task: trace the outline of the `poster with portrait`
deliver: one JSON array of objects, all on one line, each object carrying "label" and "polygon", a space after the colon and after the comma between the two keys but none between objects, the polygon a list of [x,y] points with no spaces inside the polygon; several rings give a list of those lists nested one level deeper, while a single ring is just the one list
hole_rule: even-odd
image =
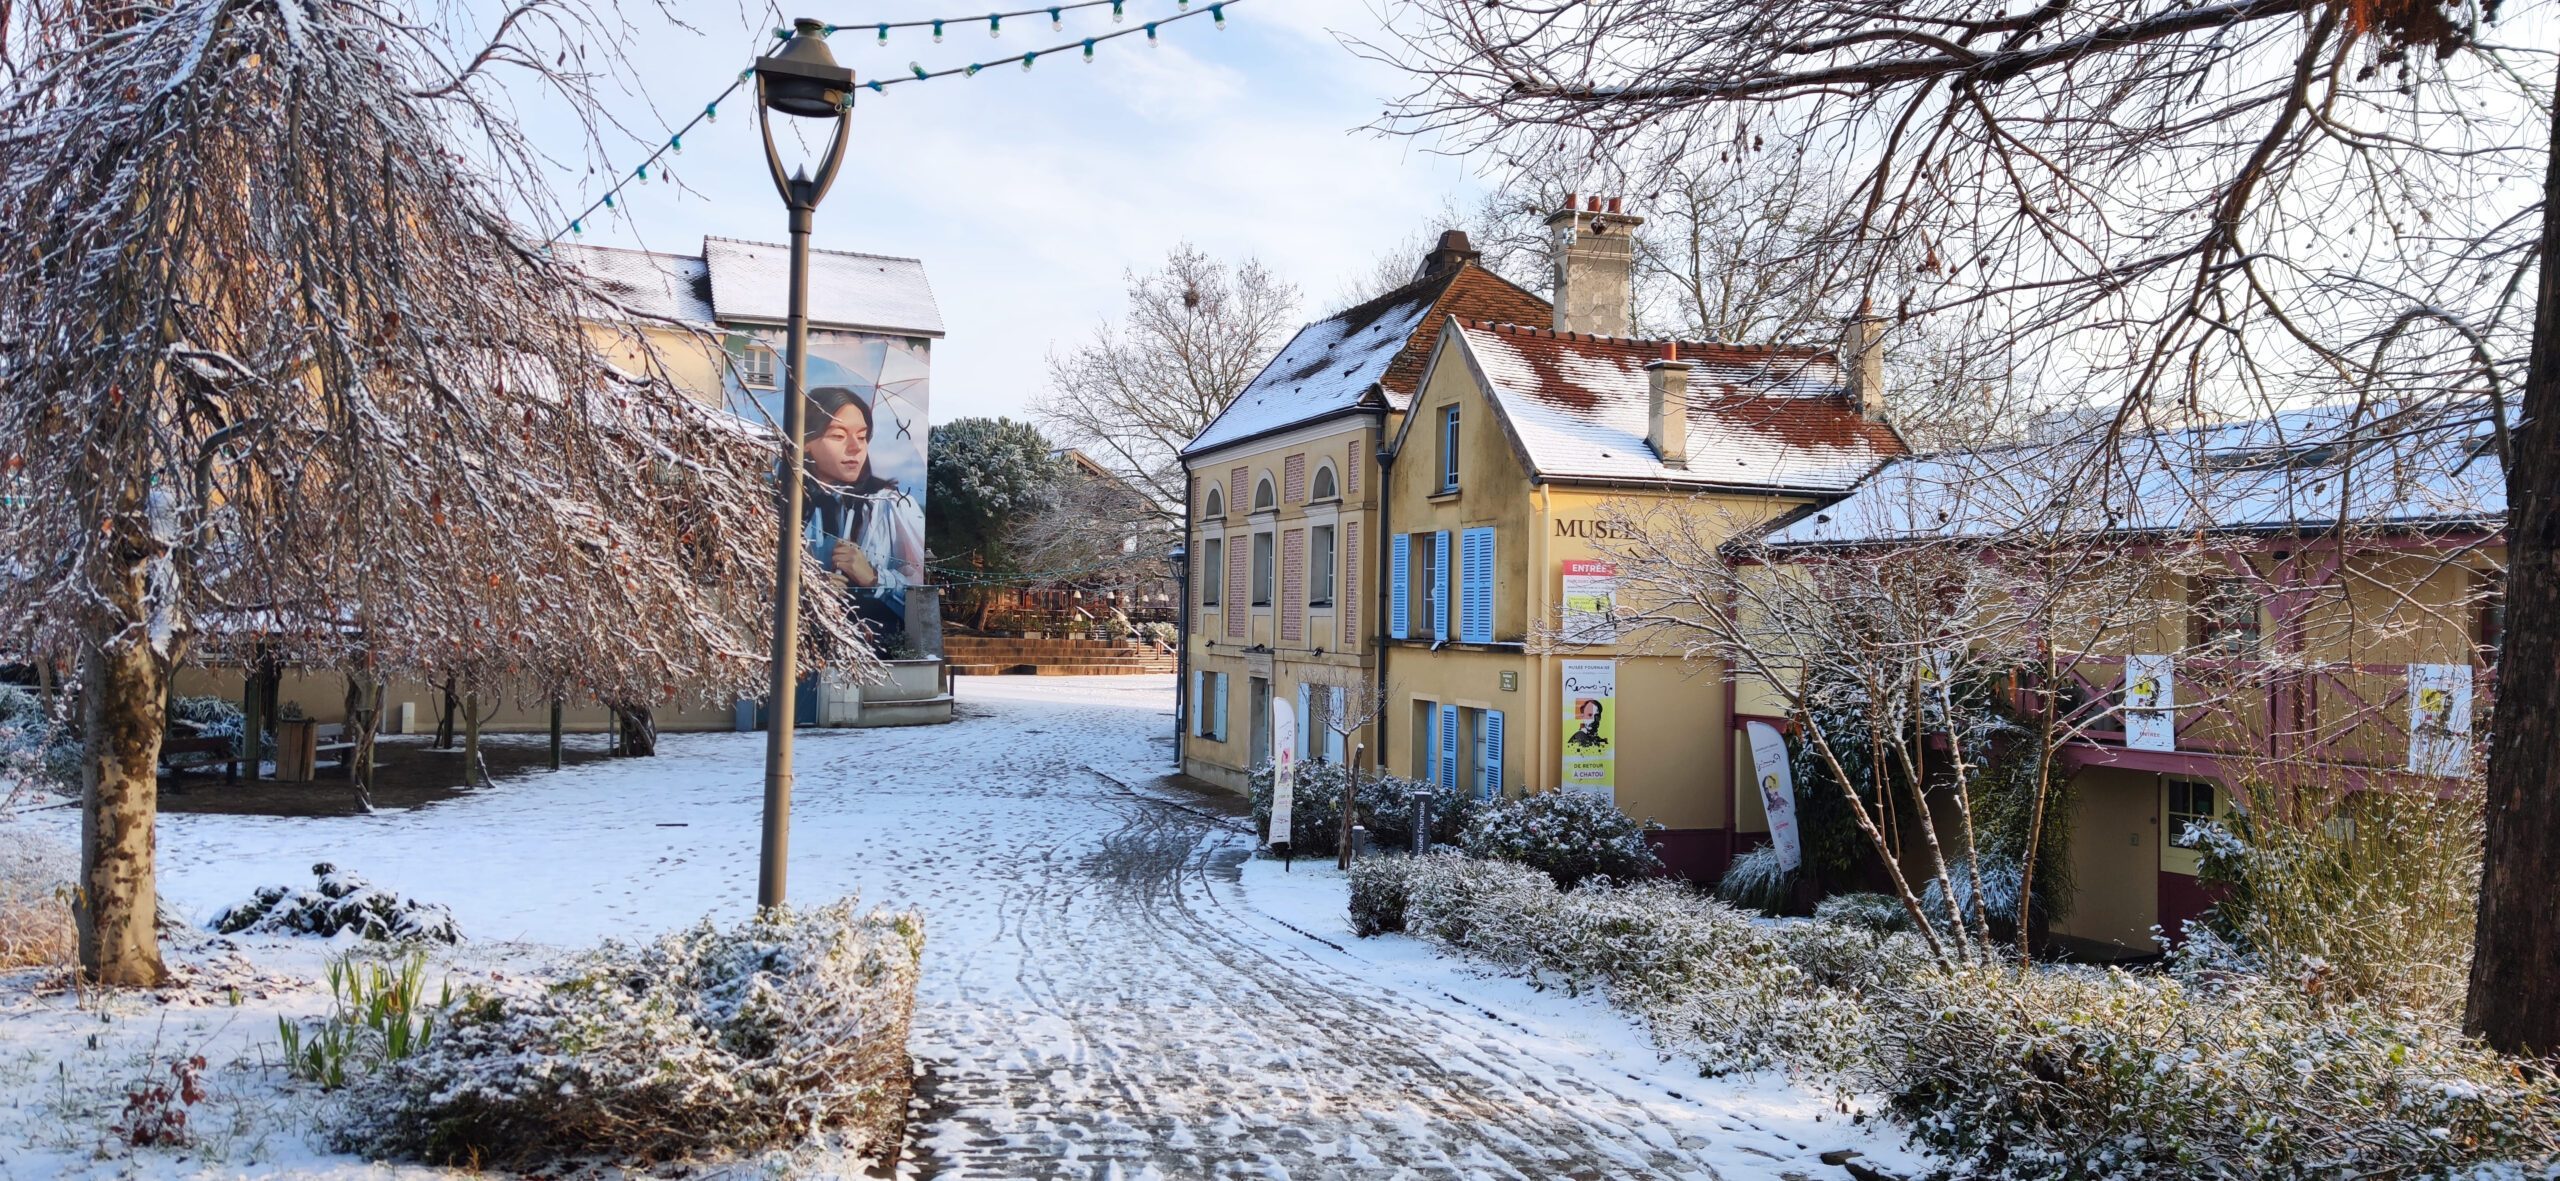
[{"label": "poster with portrait", "polygon": [[2176,750],[2176,721],[2173,659],[2167,655],[2132,655],[2127,657],[2122,710],[2125,729],[2125,745],[2130,749],[2165,752]]},{"label": "poster with portrait", "polygon": [[1782,737],[1774,726],[1760,721],[1746,722],[1746,731],[1754,768],[1754,781],[1760,794],[1769,827],[1771,842],[1784,869],[1794,872],[1802,863],[1801,837],[1796,824],[1794,792],[1788,755]]},{"label": "poster with portrait", "polygon": [[[929,414],[928,344],[922,339],[813,329],[808,342],[806,417],[801,443],[806,464],[803,533],[819,565],[839,579],[885,653],[906,646],[908,589],[931,582],[924,554],[924,504]],[[784,420],[781,392],[786,341],[780,329],[732,333],[730,347],[751,381],[768,374],[770,381],[733,389],[738,413],[779,427]]]},{"label": "poster with portrait", "polygon": [[1561,749],[1561,780],[1565,787],[1596,792],[1614,798],[1616,661],[1561,661],[1563,743]]},{"label": "poster with portrait", "polygon": [[1290,844],[1293,823],[1294,777],[1298,746],[1298,720],[1291,702],[1275,695],[1271,702],[1271,723],[1273,788],[1266,843],[1277,846]]},{"label": "poster with portrait", "polygon": [[1575,644],[1613,644],[1619,639],[1615,614],[1618,568],[1614,563],[1595,560],[1567,560],[1562,563],[1562,631],[1565,642]]},{"label": "poster with portrait", "polygon": [[2468,773],[2471,760],[2471,735],[2473,704],[2472,667],[2466,664],[2411,664],[2406,670],[2410,715],[2410,748],[2408,770],[2417,774],[2441,777],[2457,777]]}]

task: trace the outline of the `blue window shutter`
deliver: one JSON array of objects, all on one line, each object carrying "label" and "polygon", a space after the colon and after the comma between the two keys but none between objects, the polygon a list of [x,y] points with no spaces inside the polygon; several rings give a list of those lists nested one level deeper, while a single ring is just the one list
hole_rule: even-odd
[{"label": "blue window shutter", "polygon": [[1393,534],[1390,558],[1390,637],[1401,639],[1408,638],[1410,631],[1410,576],[1411,534]]},{"label": "blue window shutter", "polygon": [[1463,642],[1492,643],[1493,569],[1494,530],[1489,527],[1467,529],[1462,535],[1461,546],[1460,626],[1459,637]]},{"label": "blue window shutter", "polygon": [[1458,782],[1458,707],[1444,704],[1440,708],[1440,756],[1437,780],[1444,789],[1455,790]]},{"label": "blue window shutter", "polygon": [[1296,719],[1296,757],[1303,762],[1313,753],[1313,716],[1310,710],[1311,686],[1302,680],[1297,688]]},{"label": "blue window shutter", "polygon": [[1502,789],[1501,776],[1502,771],[1504,714],[1498,710],[1486,710],[1483,716],[1481,738],[1479,797],[1488,800],[1499,797]]},{"label": "blue window shutter", "polygon": [[[1329,726],[1325,735],[1327,761],[1338,766],[1347,765],[1344,734]],[[1328,687],[1328,718],[1332,721],[1339,721],[1343,716],[1345,690],[1343,686],[1336,685]]]},{"label": "blue window shutter", "polygon": [[1450,534],[1446,531],[1438,531],[1433,535],[1434,557],[1432,591],[1433,639],[1445,641],[1450,638],[1449,591],[1451,578],[1450,561]]},{"label": "blue window shutter", "polygon": [[1204,675],[1202,670],[1195,669],[1191,671],[1189,692],[1186,704],[1191,714],[1188,727],[1190,734],[1196,737],[1204,735],[1203,722],[1206,713],[1205,702],[1202,696],[1202,684]]},{"label": "blue window shutter", "polygon": [[1227,674],[1220,673],[1213,676],[1214,690],[1214,712],[1212,720],[1214,724],[1214,738],[1221,741],[1226,739],[1228,732],[1228,685],[1230,679]]}]

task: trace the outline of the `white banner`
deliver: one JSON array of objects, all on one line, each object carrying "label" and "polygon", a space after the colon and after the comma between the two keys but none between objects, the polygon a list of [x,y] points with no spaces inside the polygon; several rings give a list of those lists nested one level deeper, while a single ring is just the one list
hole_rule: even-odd
[{"label": "white banner", "polygon": [[2471,726],[2473,707],[2473,669],[2467,664],[2411,664],[2407,669],[2410,716],[2410,748],[2408,768],[2413,773],[2443,777],[2458,777],[2468,773],[2471,756]]},{"label": "white banner", "polygon": [[2123,715],[2126,735],[2125,744],[2130,749],[2165,752],[2176,750],[2176,704],[2173,659],[2167,655],[2128,655],[2124,686]]},{"label": "white banner", "polygon": [[1271,717],[1273,793],[1267,842],[1273,845],[1290,844],[1295,769],[1298,745],[1298,728],[1294,709],[1289,701],[1275,696],[1271,703]]},{"label": "white banner", "polygon": [[1771,841],[1784,868],[1792,872],[1801,866],[1801,843],[1795,817],[1791,770],[1784,742],[1776,728],[1764,722],[1752,721],[1745,724],[1758,786],[1768,821]]},{"label": "white banner", "polygon": [[1619,639],[1614,612],[1619,568],[1614,563],[1595,560],[1566,560],[1562,565],[1563,640],[1573,644],[1613,644]]}]

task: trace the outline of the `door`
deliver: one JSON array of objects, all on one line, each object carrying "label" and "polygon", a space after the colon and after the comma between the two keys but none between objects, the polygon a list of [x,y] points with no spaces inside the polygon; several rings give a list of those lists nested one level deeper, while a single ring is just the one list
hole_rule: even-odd
[{"label": "door", "polygon": [[1249,679],[1249,701],[1250,729],[1249,766],[1258,768],[1269,764],[1272,760],[1271,699],[1271,684],[1267,678],[1255,677]]}]

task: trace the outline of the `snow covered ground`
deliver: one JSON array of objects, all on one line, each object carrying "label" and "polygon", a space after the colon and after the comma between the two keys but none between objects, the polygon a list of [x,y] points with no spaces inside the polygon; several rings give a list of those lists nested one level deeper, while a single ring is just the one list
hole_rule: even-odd
[{"label": "snow covered ground", "polygon": [[[927,965],[912,1043],[922,1070],[904,1177],[1845,1178],[1819,1154],[1840,1148],[1907,1175],[1921,1164],[1889,1129],[1853,1120],[1829,1092],[1773,1076],[1711,1081],[1656,1058],[1640,1031],[1601,1004],[1482,974],[1405,937],[1356,941],[1346,928],[1343,882],[1327,863],[1257,861],[1232,810],[1157,783],[1171,765],[1171,678],[964,678],[959,723],[913,730],[803,732],[793,832],[790,895],[807,903],[851,893],[926,914]],[[642,937],[710,915],[741,917],[754,896],[762,749],[759,735],[667,735],[659,758],[540,772],[418,811],[339,819],[172,815],[161,821],[162,893],[171,911],[199,924],[261,883],[307,882],[310,865],[327,860],[396,891],[449,905],[473,942],[451,965],[458,974],[525,971],[555,948]],[[87,1006],[33,989],[30,974],[0,978],[0,1177],[439,1177],[440,1171],[333,1158],[310,1143],[315,1114],[256,1064],[272,1058],[277,1013],[316,1014],[327,994],[312,984],[327,944],[273,939],[188,951],[204,983],[167,999],[123,997]],[[182,1051],[211,1061],[214,1096],[198,1111],[199,1145],[187,1151],[126,1148],[105,1130],[119,1120],[127,1084]],[[740,1175],[838,1175],[841,1163],[807,1153],[726,1170]],[[67,838],[77,813],[54,807],[17,822]]]}]

